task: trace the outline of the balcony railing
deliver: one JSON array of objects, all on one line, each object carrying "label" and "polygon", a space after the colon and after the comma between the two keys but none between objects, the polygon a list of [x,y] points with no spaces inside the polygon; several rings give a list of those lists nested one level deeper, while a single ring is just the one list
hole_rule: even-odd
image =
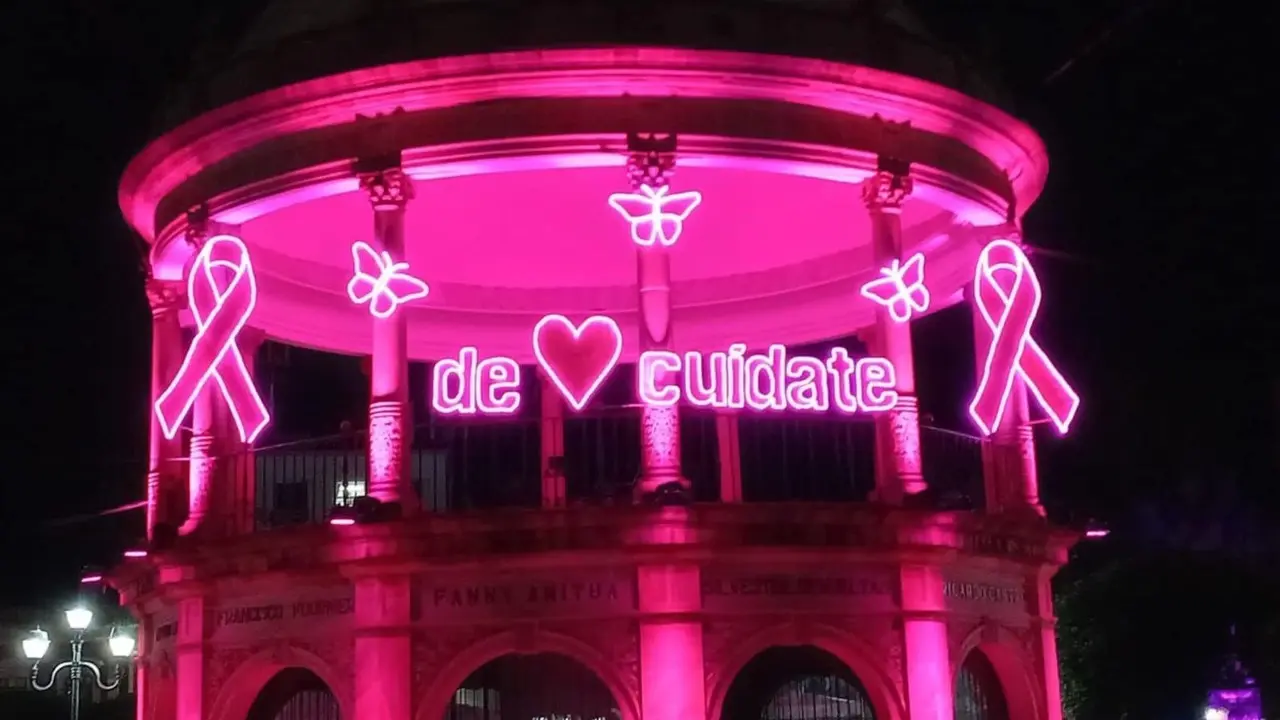
[{"label": "balcony railing", "polygon": [[[410,479],[426,511],[449,512],[510,507],[536,508],[542,503],[542,421],[535,419],[433,421],[416,428],[408,460]],[[800,418],[742,414],[738,416],[738,446],[742,497],[745,502],[823,501],[862,501],[875,486],[875,425],[863,419],[835,416]],[[367,459],[361,433],[258,450],[253,458],[255,495],[253,526],[258,529],[321,522],[339,507],[366,493]],[[604,504],[630,502],[632,487],[640,469],[640,418],[634,407],[611,412],[568,417],[563,420],[563,469],[567,499],[570,504]],[[981,443],[968,435],[922,427],[922,454],[929,487],[967,503],[980,503],[982,487]],[[722,469],[716,415],[689,411],[681,415],[682,469],[691,483],[695,502],[712,502],[720,500]]]}]

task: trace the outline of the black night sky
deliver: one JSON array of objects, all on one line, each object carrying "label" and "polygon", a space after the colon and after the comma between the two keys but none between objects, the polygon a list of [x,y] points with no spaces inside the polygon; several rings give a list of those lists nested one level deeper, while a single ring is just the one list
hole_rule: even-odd
[{"label": "black night sky", "polygon": [[[1267,165],[1276,157],[1275,128],[1261,119],[1270,65],[1261,61],[1263,44],[1248,41],[1252,23],[1231,1],[918,0],[911,4],[940,39],[999,69],[1016,102],[1011,110],[1039,131],[1049,147],[1051,171],[1047,190],[1026,218],[1025,237],[1035,248],[1047,297],[1037,333],[1086,400],[1075,431],[1069,438],[1041,442],[1043,492],[1057,514],[1125,521],[1139,504],[1162,499],[1186,482],[1209,488],[1235,483],[1237,507],[1275,518],[1280,436],[1280,367],[1268,248],[1279,202]],[[184,74],[202,36],[242,24],[256,4],[241,1],[148,3],[114,0],[46,0],[6,5],[0,17],[8,124],[3,212],[0,219],[8,254],[3,446],[5,469],[0,500],[0,605],[57,605],[74,589],[81,566],[108,562],[141,534],[141,512],[93,516],[142,498],[144,492],[149,321],[139,264],[138,243],[116,208],[116,185],[125,163],[156,131],[152,118]],[[917,351],[965,358],[958,373],[940,361],[936,384],[968,382],[967,326],[932,333]]]}]

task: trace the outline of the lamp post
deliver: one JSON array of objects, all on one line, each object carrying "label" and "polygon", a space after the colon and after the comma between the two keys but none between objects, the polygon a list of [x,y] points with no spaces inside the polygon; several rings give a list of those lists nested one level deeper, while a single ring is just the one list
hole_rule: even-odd
[{"label": "lamp post", "polygon": [[73,634],[71,641],[71,659],[60,663],[51,671],[47,684],[39,683],[39,663],[49,650],[51,643],[47,632],[38,629],[22,642],[22,649],[26,657],[33,662],[31,677],[33,688],[38,691],[47,691],[53,688],[60,673],[64,670],[69,671],[69,692],[71,703],[71,720],[79,720],[81,700],[81,685],[86,667],[98,688],[106,693],[120,686],[122,671],[121,661],[132,656],[135,646],[135,639],[129,635],[118,633],[113,629],[108,640],[109,649],[113,657],[117,659],[114,679],[109,683],[104,683],[101,672],[95,663],[83,659],[82,653],[85,633],[93,620],[93,611],[83,607],[75,607],[65,612],[66,621]]}]

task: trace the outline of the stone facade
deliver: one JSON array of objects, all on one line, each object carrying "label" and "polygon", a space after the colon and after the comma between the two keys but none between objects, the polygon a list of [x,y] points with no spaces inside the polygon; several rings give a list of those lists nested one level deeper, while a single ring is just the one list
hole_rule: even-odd
[{"label": "stone facade", "polygon": [[[861,682],[878,719],[907,720],[914,659],[905,629],[925,615],[945,625],[945,651],[953,676],[968,653],[980,650],[995,667],[1014,720],[1050,719],[1041,638],[1054,619],[1040,607],[1051,570],[1063,561],[1068,538],[1054,534],[1039,517],[999,523],[980,515],[822,507],[796,508],[767,535],[756,532],[763,517],[778,513],[766,504],[683,508],[601,508],[519,512],[502,523],[418,518],[371,526],[302,529],[248,537],[214,553],[178,551],[118,578],[126,604],[140,616],[147,631],[139,661],[146,674],[142,720],[246,720],[253,702],[270,679],[287,668],[305,668],[324,681],[337,699],[343,717],[364,720],[363,696],[380,688],[357,687],[363,662],[403,675],[386,691],[406,693],[403,720],[438,720],[464,679],[483,664],[507,654],[555,653],[573,658],[596,675],[612,693],[624,720],[681,716],[668,705],[696,702],[709,720],[717,720],[739,670],[762,651],[777,646],[815,646],[843,662]],[[194,637],[180,629],[178,605],[195,599],[203,605],[203,631]],[[396,643],[371,643],[372,653],[359,649],[360,637],[404,638],[409,652],[390,650]],[[189,697],[180,676],[199,667],[201,697]],[[666,672],[675,663],[689,683],[674,688]],[[177,661],[180,653],[195,651],[203,660],[198,667]],[[919,610],[926,594],[942,599],[935,611]],[[645,693],[646,679],[664,677],[661,692]],[[919,577],[933,578],[938,587],[920,589]],[[356,591],[374,582],[379,591]],[[674,543],[670,529],[683,529]]]}]

